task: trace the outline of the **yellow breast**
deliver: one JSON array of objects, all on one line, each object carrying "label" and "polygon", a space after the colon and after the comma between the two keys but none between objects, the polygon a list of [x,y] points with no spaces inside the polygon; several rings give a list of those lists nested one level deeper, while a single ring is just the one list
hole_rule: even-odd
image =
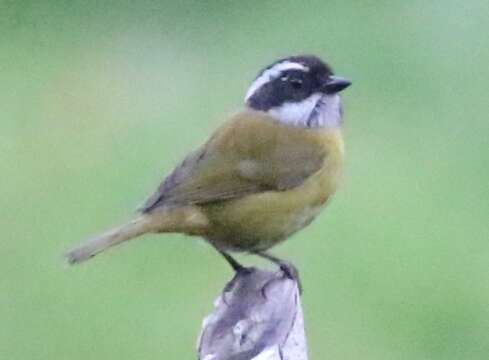
[{"label": "yellow breast", "polygon": [[319,170],[308,178],[300,185],[285,191],[268,191],[250,195],[240,198],[214,204],[207,205],[202,209],[208,218],[210,226],[206,232],[205,236],[218,247],[224,249],[251,251],[266,250],[309,224],[318,214],[326,202],[336,190],[339,180],[343,159],[343,143],[341,133],[339,129],[333,130],[316,130],[308,136],[314,137],[313,141],[319,142],[326,154],[323,165]]}]

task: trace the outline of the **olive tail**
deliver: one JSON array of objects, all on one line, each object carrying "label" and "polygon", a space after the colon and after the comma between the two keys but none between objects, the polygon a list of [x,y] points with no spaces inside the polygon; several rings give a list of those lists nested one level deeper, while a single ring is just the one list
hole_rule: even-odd
[{"label": "olive tail", "polygon": [[154,222],[151,216],[142,215],[129,222],[92,238],[79,246],[67,252],[65,255],[69,264],[77,264],[85,261],[104,251],[109,248],[154,230]]}]

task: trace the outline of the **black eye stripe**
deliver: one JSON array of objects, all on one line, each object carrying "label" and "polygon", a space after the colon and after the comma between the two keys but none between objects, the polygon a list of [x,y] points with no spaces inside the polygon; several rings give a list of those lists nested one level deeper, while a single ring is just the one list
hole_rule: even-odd
[{"label": "black eye stripe", "polygon": [[290,79],[289,81],[291,85],[294,89],[300,89],[302,86],[303,85],[303,81],[300,79]]},{"label": "black eye stripe", "polygon": [[305,77],[309,76],[309,72],[293,69],[294,70],[287,70],[282,72],[280,77],[298,78],[301,79],[305,78]]},{"label": "black eye stripe", "polygon": [[279,79],[283,82],[288,82],[292,87],[297,89],[298,88],[302,87],[303,81],[303,80],[299,78],[295,78],[287,76],[283,76]]},{"label": "black eye stripe", "polygon": [[270,77],[269,81],[256,90],[252,96],[247,99],[247,104],[254,109],[268,111],[269,109],[278,107],[286,103],[297,103],[302,101],[316,92],[321,92],[322,80],[325,77],[329,76],[331,72],[330,68],[315,57],[307,56],[302,57],[291,57],[290,61],[299,63],[304,65],[305,69],[290,68]]}]

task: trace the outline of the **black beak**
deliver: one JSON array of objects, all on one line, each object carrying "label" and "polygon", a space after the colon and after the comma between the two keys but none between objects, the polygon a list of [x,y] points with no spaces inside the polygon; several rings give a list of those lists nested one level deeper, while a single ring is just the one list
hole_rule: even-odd
[{"label": "black beak", "polygon": [[338,76],[330,75],[323,86],[323,91],[327,94],[332,94],[337,93],[343,90],[349,86],[351,85],[351,81],[348,80]]}]

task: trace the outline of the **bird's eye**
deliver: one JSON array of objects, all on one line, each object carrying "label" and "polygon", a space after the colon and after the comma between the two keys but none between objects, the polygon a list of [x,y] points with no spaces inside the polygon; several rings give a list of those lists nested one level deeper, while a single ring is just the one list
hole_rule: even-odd
[{"label": "bird's eye", "polygon": [[298,79],[291,79],[290,82],[291,86],[295,89],[299,89],[301,88],[303,83],[302,80]]}]

